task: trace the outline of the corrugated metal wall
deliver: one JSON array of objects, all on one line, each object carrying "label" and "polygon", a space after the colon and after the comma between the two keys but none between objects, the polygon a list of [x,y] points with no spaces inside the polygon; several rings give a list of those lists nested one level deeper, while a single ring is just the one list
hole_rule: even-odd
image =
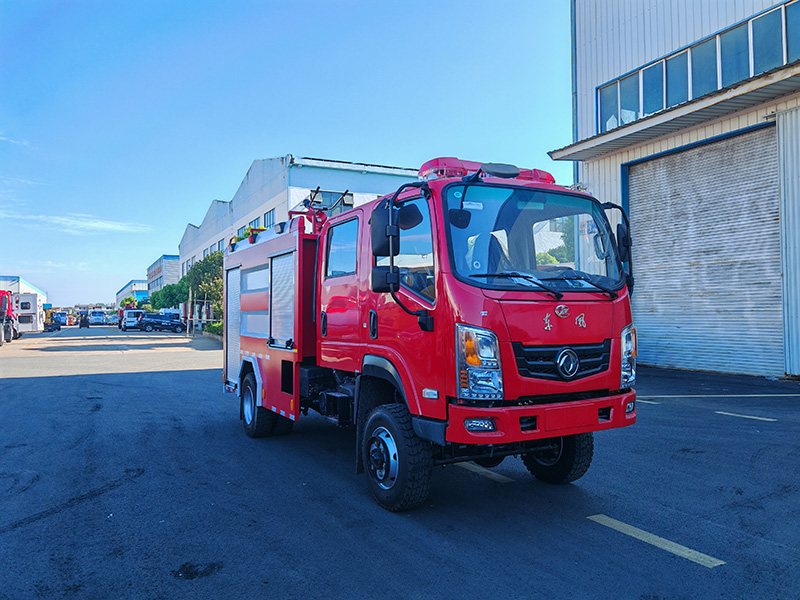
[{"label": "corrugated metal wall", "polygon": [[784,341],[786,357],[786,374],[800,375],[800,108],[778,113],[777,118],[779,162],[780,166],[781,220],[783,270],[784,324]]},{"label": "corrugated metal wall", "polygon": [[576,0],[575,11],[578,113],[578,139],[590,137],[596,133],[595,106],[595,87],[645,64],[668,54],[782,2],[773,0]]},{"label": "corrugated metal wall", "polygon": [[775,128],[767,128],[631,166],[630,171],[630,213],[634,243],[634,272],[637,282],[632,306],[639,336],[639,353],[641,364],[747,374],[783,376],[784,372],[780,224],[777,146]]}]

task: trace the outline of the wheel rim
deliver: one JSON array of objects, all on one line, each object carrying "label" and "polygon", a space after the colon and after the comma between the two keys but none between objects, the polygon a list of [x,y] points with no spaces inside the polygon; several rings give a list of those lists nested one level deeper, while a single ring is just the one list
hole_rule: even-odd
[{"label": "wheel rim", "polygon": [[560,458],[563,452],[563,438],[559,437],[554,443],[556,448],[547,450],[547,451],[534,454],[534,460],[540,465],[548,467],[555,465]]},{"label": "wheel rim", "polygon": [[385,427],[379,427],[372,434],[368,443],[368,462],[369,474],[379,487],[386,490],[391,489],[396,482],[399,466],[397,446],[390,432]]},{"label": "wheel rim", "polygon": [[246,424],[251,425],[254,413],[254,399],[253,392],[249,386],[244,389],[243,408],[243,414]]}]

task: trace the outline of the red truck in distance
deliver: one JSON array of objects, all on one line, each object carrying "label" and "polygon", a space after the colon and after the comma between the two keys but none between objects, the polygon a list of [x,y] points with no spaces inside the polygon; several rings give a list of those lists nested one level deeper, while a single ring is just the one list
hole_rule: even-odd
[{"label": "red truck in distance", "polygon": [[20,337],[18,318],[14,311],[11,291],[0,290],[0,347],[6,342],[10,342]]},{"label": "red truck in distance", "polygon": [[555,484],[571,482],[585,474],[593,457],[593,432],[632,425],[635,421],[636,334],[630,310],[630,239],[625,214],[614,235],[605,211],[621,208],[557,185],[546,171],[439,157],[421,166],[420,181],[403,184],[395,193],[330,217],[308,200],[304,211],[290,213],[290,221],[227,246],[224,262],[225,282],[224,389],[239,396],[240,414],[246,434],[253,437],[288,434],[299,417],[312,409],[339,425],[356,427],[356,465],[377,503],[391,511],[414,508],[427,499],[434,466],[470,461],[491,469],[509,456],[518,456],[536,479]]}]

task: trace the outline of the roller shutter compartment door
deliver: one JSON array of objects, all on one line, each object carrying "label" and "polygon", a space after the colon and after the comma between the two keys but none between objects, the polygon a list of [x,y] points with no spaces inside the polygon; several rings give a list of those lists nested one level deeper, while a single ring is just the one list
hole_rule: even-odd
[{"label": "roller shutter compartment door", "polygon": [[226,271],[227,295],[225,309],[225,319],[226,353],[225,357],[226,363],[226,376],[229,381],[238,381],[240,357],[240,269],[236,268]]},{"label": "roller shutter compartment door", "polygon": [[633,311],[639,337],[639,362],[645,365],[780,377],[784,372],[781,265],[780,209],[776,134],[774,126],[631,166],[629,170],[629,191],[635,283]]}]

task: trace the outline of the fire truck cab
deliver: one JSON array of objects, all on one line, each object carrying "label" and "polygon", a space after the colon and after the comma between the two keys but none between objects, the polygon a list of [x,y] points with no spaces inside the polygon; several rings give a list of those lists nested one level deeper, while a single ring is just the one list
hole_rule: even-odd
[{"label": "fire truck cab", "polygon": [[630,308],[629,237],[625,218],[614,234],[604,211],[620,207],[603,205],[589,195],[555,185],[553,177],[540,170],[441,158],[423,164],[419,181],[405,184],[394,193],[330,218],[311,201],[301,213],[290,213],[291,220],[229,245],[225,253],[224,387],[238,395],[245,432],[252,437],[287,434],[299,417],[311,408],[340,425],[357,427],[356,468],[364,474],[374,499],[391,511],[416,507],[428,497],[433,466],[471,460],[490,469],[509,456],[520,456],[528,470],[540,480],[556,484],[574,481],[587,471],[593,455],[593,432],[635,423],[636,335]]}]

